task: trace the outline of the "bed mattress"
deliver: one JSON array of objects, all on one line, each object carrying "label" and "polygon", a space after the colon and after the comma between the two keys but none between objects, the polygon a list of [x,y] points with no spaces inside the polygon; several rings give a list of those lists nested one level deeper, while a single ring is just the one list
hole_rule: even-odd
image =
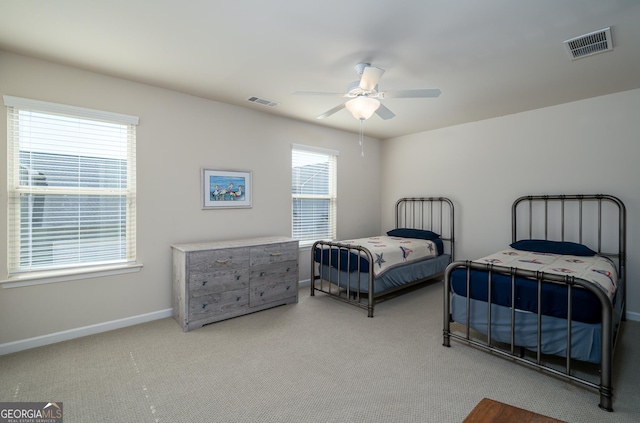
[{"label": "bed mattress", "polygon": [[[615,307],[619,280],[609,281],[610,277],[598,271],[608,264],[607,271],[615,272],[615,265],[602,256],[582,257],[523,252],[518,250],[509,249],[475,261],[485,263],[493,263],[500,266],[514,266],[531,270],[538,270],[558,274],[565,274],[589,281],[607,292],[603,285],[610,285],[607,294]],[[601,319],[601,305],[599,299],[588,290],[575,286],[572,292],[572,301],[574,305],[572,312],[572,320],[587,323],[598,323]],[[541,302],[542,314],[567,319],[568,290],[566,286],[553,283],[543,283]],[[523,278],[516,278],[515,295],[515,307],[520,310],[537,313],[538,301],[538,285],[536,281]],[[509,307],[511,306],[511,275],[492,273],[492,303]],[[488,273],[480,270],[470,270],[470,292],[471,298],[487,302],[488,297]],[[466,296],[466,286],[467,270],[457,269],[452,272],[452,291],[462,296]],[[505,255],[515,261],[506,261],[495,262],[495,257],[504,257]],[[571,266],[579,266],[582,270],[570,274]]]},{"label": "bed mattress", "polygon": [[[370,251],[374,260],[374,273],[377,277],[395,266],[404,265],[409,262],[418,261],[437,256],[442,254],[444,247],[441,239],[428,240],[383,236],[378,236],[354,240],[340,241],[345,245],[354,245],[364,247]],[[317,248],[314,252],[314,260],[319,263],[339,268],[344,271],[366,271],[369,267],[368,259],[363,254],[359,255],[345,248],[331,248],[331,253],[325,248]]]},{"label": "bed mattress", "polygon": [[[389,269],[380,276],[374,276],[374,293],[377,294],[395,288],[402,286],[414,281],[423,279],[443,273],[447,266],[451,261],[451,256],[448,254],[441,254],[441,255],[411,262]],[[355,271],[340,270],[326,265],[321,265],[319,269],[319,274],[322,279],[326,280],[330,280],[344,288],[348,286],[350,290],[357,291],[361,293],[369,293],[369,273],[365,271],[369,267],[363,267],[361,272]]]}]

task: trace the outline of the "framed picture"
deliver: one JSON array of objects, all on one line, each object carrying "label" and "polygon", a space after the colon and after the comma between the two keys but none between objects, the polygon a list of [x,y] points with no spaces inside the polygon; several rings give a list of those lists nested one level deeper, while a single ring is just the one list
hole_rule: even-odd
[{"label": "framed picture", "polygon": [[202,196],[203,200],[202,205],[202,209],[242,208],[252,208],[252,173],[249,171],[233,171],[206,169],[202,169]]}]

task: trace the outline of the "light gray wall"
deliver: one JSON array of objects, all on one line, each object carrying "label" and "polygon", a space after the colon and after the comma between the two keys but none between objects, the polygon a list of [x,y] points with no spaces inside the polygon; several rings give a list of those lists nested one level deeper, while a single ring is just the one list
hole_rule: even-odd
[{"label": "light gray wall", "polygon": [[[381,233],[393,227],[393,206],[401,196],[446,195],[457,204],[457,257],[475,258],[502,248],[510,238],[510,206],[513,199],[524,194],[603,192],[619,196],[627,205],[629,225],[628,244],[629,311],[640,314],[640,290],[637,279],[640,227],[634,220],[640,210],[639,170],[636,163],[640,155],[639,90],[387,140],[367,139],[367,158],[360,159],[356,134],[337,131],[149,86],[7,53],[0,52],[0,93],[139,116],[137,161],[138,165],[138,255],[145,268],[139,273],[0,290],[0,345],[164,310],[171,307],[171,274],[170,247],[172,243],[230,239],[266,235],[290,235],[290,143],[298,143],[339,150],[338,171],[338,239],[345,239]],[[253,171],[253,209],[200,210],[200,169],[204,167]],[[6,272],[6,230],[0,232],[0,272]],[[6,187],[6,147],[0,150],[0,186]],[[6,191],[1,189],[0,221],[6,226]],[[301,253],[301,279],[308,278],[308,252]],[[6,143],[6,119],[0,119],[0,135]]]},{"label": "light gray wall", "polygon": [[640,320],[640,226],[637,221],[640,216],[640,168],[638,164],[640,157],[640,89],[571,103],[387,140],[383,141],[382,191],[381,206],[383,232],[393,226],[393,203],[399,196],[440,195],[451,197],[456,207],[456,259],[475,259],[504,248],[511,240],[510,212],[512,202],[520,196],[531,194],[591,194],[604,193],[617,196],[626,204],[628,225],[627,242],[628,311],[632,312],[632,318]]},{"label": "light gray wall", "polygon": [[[366,139],[367,158],[361,160],[356,134],[323,128],[316,125],[276,117],[270,114],[229,105],[0,51],[0,94],[53,102],[139,116],[140,122],[137,131],[137,188],[138,194],[137,243],[138,259],[145,267],[138,273],[0,290],[0,345],[8,343],[169,309],[171,305],[171,244],[175,243],[233,239],[269,235],[291,236],[291,144],[295,143],[339,150],[338,169],[338,237],[366,236],[377,232],[380,226],[380,140]],[[253,209],[200,210],[200,172],[202,167],[233,170],[249,170],[253,172]],[[0,221],[6,229],[6,148],[1,148],[0,156]],[[0,278],[6,278],[7,232],[2,229],[0,242]],[[301,256],[301,279],[308,273],[308,253]],[[0,118],[0,138],[6,143],[6,118]]]}]

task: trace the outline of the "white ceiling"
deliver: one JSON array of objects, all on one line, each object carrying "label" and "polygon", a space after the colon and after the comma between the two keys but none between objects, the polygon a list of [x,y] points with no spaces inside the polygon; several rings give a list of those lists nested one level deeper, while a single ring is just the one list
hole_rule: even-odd
[{"label": "white ceiling", "polygon": [[[363,60],[386,70],[379,85],[382,91],[439,87],[443,93],[436,99],[387,99],[382,102],[398,116],[386,122],[375,115],[365,123],[365,134],[381,139],[505,115],[611,93],[640,88],[640,0],[322,0],[79,0],[11,1],[0,1],[0,49],[254,109],[356,133],[360,124],[345,109],[322,121],[314,118],[344,101],[342,97],[290,95],[295,91],[345,92],[348,83],[358,79],[354,66]],[[615,50],[571,61],[562,41],[610,26]],[[253,95],[280,103],[273,108],[252,104],[246,100]]]}]

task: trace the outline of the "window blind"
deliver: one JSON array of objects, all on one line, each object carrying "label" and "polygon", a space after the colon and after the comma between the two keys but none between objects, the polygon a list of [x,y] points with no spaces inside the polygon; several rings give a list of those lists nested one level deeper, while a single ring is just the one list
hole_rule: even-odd
[{"label": "window blind", "polygon": [[136,262],[136,133],[137,117],[14,97],[4,96],[8,119],[8,258],[9,275],[30,272]]},{"label": "window blind", "polygon": [[337,168],[337,151],[318,149],[317,148],[294,145],[292,149],[292,202],[293,206],[292,215],[292,237],[300,241],[301,246],[309,245],[318,240],[333,240],[336,236]]}]

